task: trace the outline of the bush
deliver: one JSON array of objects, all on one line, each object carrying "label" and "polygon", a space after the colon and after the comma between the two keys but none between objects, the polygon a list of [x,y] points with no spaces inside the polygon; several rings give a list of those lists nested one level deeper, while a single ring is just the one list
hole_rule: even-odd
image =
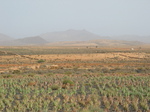
[{"label": "bush", "polygon": [[109,73],[111,71],[107,68],[102,68],[101,72],[102,70],[102,73]]},{"label": "bush", "polygon": [[49,73],[49,74],[46,75],[48,76],[54,76],[54,74],[53,73]]},{"label": "bush", "polygon": [[45,62],[45,60],[41,59],[36,62],[41,63]]},{"label": "bush", "polygon": [[27,75],[30,77],[34,77],[35,74],[31,73]]},{"label": "bush", "polygon": [[102,73],[99,73],[100,76],[104,76],[106,74]]},{"label": "bush", "polygon": [[20,72],[20,70],[15,70],[11,73],[15,74],[19,74]]},{"label": "bush", "polygon": [[14,76],[9,74],[7,75],[2,75],[3,78],[12,78]]},{"label": "bush", "polygon": [[67,75],[71,75],[73,73],[70,71],[66,71],[65,74]]},{"label": "bush", "polygon": [[53,90],[58,90],[59,88],[59,86],[57,85],[52,85],[51,88]]},{"label": "bush", "polygon": [[63,79],[63,84],[67,84],[74,85],[74,82],[69,79],[65,79],[64,81]]}]

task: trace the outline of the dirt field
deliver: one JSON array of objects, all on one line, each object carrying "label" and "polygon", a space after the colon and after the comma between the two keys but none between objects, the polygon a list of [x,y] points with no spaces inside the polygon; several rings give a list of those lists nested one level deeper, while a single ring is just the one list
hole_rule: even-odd
[{"label": "dirt field", "polygon": [[19,70],[23,72],[26,69],[30,69],[30,71],[43,70],[55,70],[78,69],[88,70],[89,69],[93,70],[98,69],[103,69],[103,68],[111,70],[112,69],[126,69],[130,68],[135,69],[146,69],[149,73],[150,63],[150,49],[146,48],[141,50],[137,49],[132,50],[129,48],[97,48],[71,47],[63,47],[33,47],[4,47],[0,49],[0,73],[10,73],[14,70]]}]

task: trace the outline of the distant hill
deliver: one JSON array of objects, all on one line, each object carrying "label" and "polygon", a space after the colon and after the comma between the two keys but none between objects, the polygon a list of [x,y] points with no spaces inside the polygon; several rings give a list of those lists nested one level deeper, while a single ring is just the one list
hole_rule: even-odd
[{"label": "distant hill", "polygon": [[150,36],[146,36],[130,35],[126,35],[114,36],[108,37],[110,36],[103,36],[97,35],[88,31],[84,30],[77,30],[69,29],[71,30],[57,32],[53,32],[47,33],[40,35],[41,37],[49,42],[54,42],[69,41],[85,41],[90,40],[105,39],[118,40],[133,41],[140,41],[146,43],[150,43]]},{"label": "distant hill", "polygon": [[92,33],[88,31],[84,30],[71,30],[73,29],[70,30],[58,32],[55,32],[47,33],[40,35],[41,37],[49,42],[53,42],[68,41],[85,41],[95,39],[107,39],[110,37],[104,37],[106,36],[102,37],[100,36]]},{"label": "distant hill", "polygon": [[28,37],[20,39],[15,40],[15,41],[28,45],[39,45],[48,43],[48,42],[39,36],[34,36],[36,37]]},{"label": "distant hill", "polygon": [[0,43],[0,45],[5,46],[22,46],[35,45],[43,45],[49,42],[47,42],[47,41],[42,38],[38,36],[34,36],[36,37],[28,37],[20,39],[11,40],[9,41],[5,41],[2,43]]},{"label": "distant hill", "polygon": [[4,34],[1,34],[0,32],[0,42],[12,40],[14,39]]},{"label": "distant hill", "polygon": [[38,36],[21,38],[19,39],[13,39],[8,36],[4,35],[5,34],[0,34],[0,46],[21,46],[38,45],[56,46],[140,46],[145,45],[145,40],[147,44],[148,42],[149,44],[150,37],[146,36],[148,37],[135,36],[129,35],[109,37],[107,36],[101,36],[97,35],[85,30],[68,30],[66,31],[56,32],[46,33]]}]

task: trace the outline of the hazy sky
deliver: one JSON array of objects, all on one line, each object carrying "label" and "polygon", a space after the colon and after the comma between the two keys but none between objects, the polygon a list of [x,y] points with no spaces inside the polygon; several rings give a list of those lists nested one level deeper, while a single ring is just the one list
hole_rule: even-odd
[{"label": "hazy sky", "polygon": [[13,37],[18,37],[16,38],[22,37],[33,36],[48,32],[58,31],[62,31],[70,29],[74,29],[78,30],[85,29],[94,33],[101,35],[109,36],[114,35],[122,35],[126,34],[135,35],[150,35],[150,0],[0,0],[0,33],[6,34]]}]

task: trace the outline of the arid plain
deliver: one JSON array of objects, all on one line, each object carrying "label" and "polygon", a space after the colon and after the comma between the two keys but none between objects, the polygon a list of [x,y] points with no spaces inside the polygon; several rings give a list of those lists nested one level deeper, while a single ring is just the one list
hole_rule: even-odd
[{"label": "arid plain", "polygon": [[89,69],[97,69],[106,68],[110,70],[115,68],[116,69],[120,69],[134,67],[135,70],[141,68],[149,68],[150,66],[150,49],[148,48],[138,48],[140,47],[134,48],[110,48],[105,47],[105,48],[95,46],[97,47],[2,47],[0,53],[1,57],[0,58],[0,72],[10,72],[14,70],[19,70],[23,69],[28,68],[32,70],[38,70],[43,69],[47,70],[60,69]]}]

